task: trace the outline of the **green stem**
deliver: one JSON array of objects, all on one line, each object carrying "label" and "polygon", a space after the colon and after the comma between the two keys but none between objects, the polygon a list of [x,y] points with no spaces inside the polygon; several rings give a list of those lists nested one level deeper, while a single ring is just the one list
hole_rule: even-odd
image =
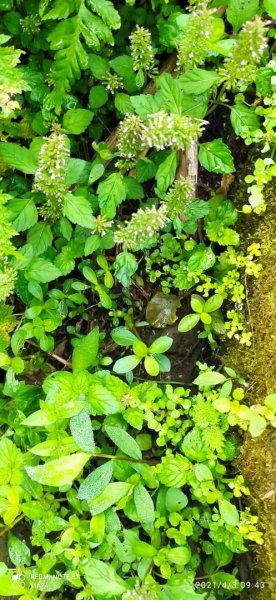
[{"label": "green stem", "polygon": [[3,529],[0,532],[0,537],[4,536],[7,532],[11,530],[16,524],[22,520],[25,516],[23,513],[22,515],[18,516],[11,524],[7,526]]},{"label": "green stem", "polygon": [[213,112],[214,112],[220,102],[221,99],[226,89],[226,83],[224,83],[213,105],[209,110],[207,113],[207,116]]}]

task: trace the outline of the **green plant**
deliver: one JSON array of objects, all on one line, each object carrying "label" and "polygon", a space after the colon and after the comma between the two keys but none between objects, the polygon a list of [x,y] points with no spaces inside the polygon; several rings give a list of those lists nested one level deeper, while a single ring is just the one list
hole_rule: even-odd
[{"label": "green plant", "polygon": [[161,372],[168,372],[170,369],[170,362],[165,354],[170,348],[174,340],[168,336],[163,336],[156,338],[152,344],[148,347],[145,343],[130,331],[122,327],[112,330],[112,339],[119,345],[128,347],[132,345],[132,354],[122,358],[116,361],[113,368],[115,373],[128,373],[137,367],[141,362],[143,360],[145,371],[152,376],[157,376]]},{"label": "green plant", "polygon": [[[1,564],[0,581],[1,595],[30,600],[71,597],[80,600],[108,598],[167,600],[229,598],[239,596],[238,556],[263,540],[257,518],[248,508],[249,485],[231,464],[238,455],[243,430],[255,438],[275,422],[275,397],[271,393],[262,406],[255,400],[248,404],[246,382],[231,369],[198,364],[199,372],[192,384],[173,383],[184,356],[176,354],[190,336],[166,335],[190,302],[193,312],[180,320],[179,329],[185,331],[200,325],[203,330],[191,332],[190,362],[196,361],[193,338],[207,338],[212,350],[217,350],[221,338],[234,338],[254,350],[254,328],[251,324],[248,290],[251,279],[259,277],[266,252],[261,234],[248,245],[239,225],[239,212],[244,212],[244,230],[251,228],[251,209],[258,214],[265,210],[264,185],[274,178],[275,65],[272,56],[272,35],[266,15],[275,18],[270,0],[259,6],[255,0],[229,0],[227,5],[198,0],[184,4],[178,1],[44,0],[27,1],[1,0],[0,51],[0,231],[0,365],[3,375],[0,390],[0,534],[8,553]],[[255,146],[253,173],[246,176],[250,196],[240,199],[229,186],[248,145]],[[150,328],[170,328],[158,337]],[[170,361],[166,355],[175,339]]]}]

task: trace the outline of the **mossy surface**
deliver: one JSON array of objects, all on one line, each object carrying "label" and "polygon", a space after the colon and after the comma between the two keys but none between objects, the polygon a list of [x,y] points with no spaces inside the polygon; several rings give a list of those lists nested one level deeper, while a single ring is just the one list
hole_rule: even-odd
[{"label": "mossy surface", "polygon": [[[251,348],[245,348],[234,342],[228,348],[227,355],[223,356],[223,361],[243,375],[249,385],[247,397],[250,404],[263,403],[267,395],[276,391],[276,248],[276,208],[275,187],[270,186],[266,191],[267,211],[259,216],[247,216],[241,219],[241,237],[245,247],[254,242],[260,242],[262,254],[260,259],[263,267],[260,277],[251,281],[246,281],[247,296],[246,309],[248,322],[253,334],[253,342]],[[266,600],[276,597],[276,575],[275,571],[276,561],[276,512],[275,503],[276,491],[275,487],[276,477],[276,432],[270,427],[261,437],[253,439],[246,435],[237,464],[238,468],[249,483],[252,495],[250,500],[264,530],[264,544],[257,549],[253,575],[255,581],[263,581],[266,585],[264,589],[251,590],[249,597],[253,599]],[[237,199],[238,208],[244,203],[243,184],[234,188],[232,197]]]}]

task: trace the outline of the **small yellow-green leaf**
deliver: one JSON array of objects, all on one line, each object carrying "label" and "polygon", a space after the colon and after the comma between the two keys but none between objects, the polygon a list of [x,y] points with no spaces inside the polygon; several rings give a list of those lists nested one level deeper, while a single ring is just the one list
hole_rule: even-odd
[{"label": "small yellow-green leaf", "polygon": [[29,477],[35,481],[44,485],[58,487],[70,484],[73,480],[77,478],[86,463],[89,459],[89,454],[82,452],[76,453],[69,456],[64,456],[49,462],[42,465],[25,467]]}]

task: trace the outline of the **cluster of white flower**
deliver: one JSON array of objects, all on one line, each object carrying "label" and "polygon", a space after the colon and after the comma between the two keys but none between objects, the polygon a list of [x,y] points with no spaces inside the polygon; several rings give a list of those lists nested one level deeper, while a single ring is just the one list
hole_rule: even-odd
[{"label": "cluster of white flower", "polygon": [[194,195],[195,189],[193,183],[187,179],[183,177],[179,178],[181,179],[175,181],[173,185],[165,196],[164,200],[170,219],[174,219],[178,215],[184,212],[186,207],[192,199]]},{"label": "cluster of white flower", "polygon": [[192,13],[180,39],[178,45],[178,55],[177,64],[178,68],[186,70],[197,66],[203,64],[209,51],[208,42],[209,44],[214,25],[214,16],[215,9],[209,8],[207,0],[199,0],[189,9]]},{"label": "cluster of white flower", "polygon": [[144,248],[151,247],[155,239],[156,234],[163,228],[164,228],[169,221],[166,204],[161,204],[159,208],[155,206],[143,208],[140,208],[132,217],[126,226],[120,225],[118,229],[115,233],[114,239],[117,244],[121,244],[126,248],[136,251]]},{"label": "cluster of white flower", "polygon": [[206,123],[202,120],[176,114],[169,114],[162,110],[160,112],[150,115],[147,123],[143,125],[141,133],[144,147],[154,147],[158,150],[163,150],[169,147],[178,150],[184,149],[196,143],[196,139],[201,134],[205,124]]},{"label": "cluster of white flower", "polygon": [[141,26],[136,25],[136,30],[131,34],[130,39],[130,48],[131,56],[133,60],[133,67],[135,71],[142,71],[153,72],[155,65],[155,60],[151,37],[150,31]]},{"label": "cluster of white flower", "polygon": [[61,216],[62,212],[64,194],[67,192],[67,186],[65,180],[66,173],[70,151],[68,138],[62,130],[59,125],[54,125],[53,130],[49,137],[45,137],[45,143],[40,150],[38,162],[39,164],[35,174],[33,190],[44,193],[46,201],[41,208],[41,213],[45,219],[55,220]]},{"label": "cluster of white flower", "polygon": [[113,223],[114,223],[113,220],[109,221],[106,218],[106,217],[100,214],[96,217],[92,217],[92,235],[96,233],[103,237],[107,234],[108,230],[112,227]]},{"label": "cluster of white flower", "polygon": [[261,17],[257,17],[252,21],[247,21],[238,35],[234,45],[230,53],[225,59],[224,66],[220,71],[222,78],[226,80],[226,88],[236,88],[243,91],[254,81],[257,67],[267,46],[266,33],[266,23],[262,21]]}]

